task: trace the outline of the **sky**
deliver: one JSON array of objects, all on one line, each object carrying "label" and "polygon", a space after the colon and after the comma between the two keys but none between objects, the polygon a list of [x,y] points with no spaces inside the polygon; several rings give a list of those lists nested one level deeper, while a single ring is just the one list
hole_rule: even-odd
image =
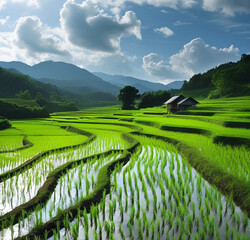
[{"label": "sky", "polygon": [[176,80],[187,80],[195,74],[204,72],[222,63],[239,60],[242,54],[250,54],[250,0],[244,0],[98,0],[0,0],[0,61],[20,61],[30,65],[49,60],[68,62],[93,72],[102,72],[110,74],[118,74],[136,77],[154,82],[169,83]]}]

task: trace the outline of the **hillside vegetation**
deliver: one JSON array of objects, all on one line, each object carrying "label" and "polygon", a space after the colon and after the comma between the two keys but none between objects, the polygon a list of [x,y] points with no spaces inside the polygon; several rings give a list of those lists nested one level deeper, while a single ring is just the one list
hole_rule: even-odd
[{"label": "hillside vegetation", "polygon": [[0,97],[5,98],[11,98],[15,97],[15,95],[21,91],[29,90],[27,91],[29,91],[32,98],[35,98],[39,91],[45,98],[50,98],[51,93],[54,93],[58,95],[62,95],[62,93],[57,87],[50,84],[40,83],[42,82],[37,81],[26,75],[21,74],[6,70],[0,67]]},{"label": "hillside vegetation", "polygon": [[10,119],[25,118],[32,118],[49,117],[49,113],[47,109],[44,107],[37,106],[33,107],[29,106],[20,106],[16,104],[13,104],[5,102],[0,101],[0,116],[2,116]]},{"label": "hillside vegetation", "polygon": [[49,112],[65,111],[69,111],[78,110],[76,107],[74,102],[70,100],[70,96],[64,96],[65,92],[55,86],[49,84],[45,84],[35,80],[28,76],[19,73],[14,71],[10,71],[0,68],[0,82],[1,114],[3,116],[12,118],[29,117],[47,117]]},{"label": "hillside vegetation", "polygon": [[225,97],[241,96],[248,95],[250,90],[250,55],[243,54],[240,61],[235,63],[231,62],[223,64],[208,71],[202,74],[196,74],[188,81],[190,82],[185,81],[181,89],[182,93],[188,93],[192,91],[193,95],[212,98]]},{"label": "hillside vegetation", "polygon": [[[33,72],[40,72],[42,76],[49,76],[56,77],[56,71],[65,70],[65,66],[60,64],[59,66],[55,63],[55,68],[52,72],[49,66],[47,70],[43,67],[41,71],[39,67],[37,67],[32,71],[33,68],[27,65],[16,62],[12,62],[8,63],[0,62],[0,66],[3,66],[0,71],[0,97],[5,98],[12,98],[21,91],[29,90],[31,97],[34,99],[38,92],[51,101],[56,95],[57,100],[61,97],[60,101],[65,101],[65,97],[72,100],[75,99],[80,102],[87,101],[95,102],[96,101],[117,101],[115,96],[119,89],[117,86],[113,91],[113,86],[105,82],[92,74],[96,79],[94,80],[87,75],[84,74],[88,71],[78,70],[76,75],[71,68],[67,68],[68,73],[64,75],[66,80],[47,78],[43,78],[35,79],[40,76]],[[88,79],[83,81],[80,76],[81,72]],[[64,74],[59,74],[58,78],[62,76]],[[72,73],[72,79],[70,79],[71,71]],[[77,80],[73,79],[75,78],[80,78]],[[88,81],[90,82],[88,87]],[[107,91],[108,88],[111,91]],[[95,84],[96,88],[93,87]],[[17,71],[14,67],[18,69]],[[104,82],[104,85],[101,83]]]}]

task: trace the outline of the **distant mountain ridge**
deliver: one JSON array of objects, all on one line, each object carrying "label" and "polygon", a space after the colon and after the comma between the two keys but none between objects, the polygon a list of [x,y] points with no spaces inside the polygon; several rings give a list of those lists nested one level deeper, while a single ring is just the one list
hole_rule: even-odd
[{"label": "distant mountain ridge", "polygon": [[162,90],[179,89],[181,88],[184,82],[185,81],[175,81],[169,84],[165,85],[160,83],[156,83],[128,76],[118,75],[111,75],[100,72],[93,72],[93,74],[112,84],[117,86],[121,88],[127,85],[130,85],[137,88],[140,92],[141,94],[145,92],[149,92]]},{"label": "distant mountain ridge", "polygon": [[[107,92],[112,94],[117,95],[119,91],[119,87],[111,84],[103,80],[86,70],[78,67],[72,64],[61,62],[56,62],[50,61],[42,62],[33,66],[30,66],[21,62],[12,61],[14,62],[0,62],[0,66],[6,69],[15,69],[20,72],[27,75],[31,76],[31,77],[43,82],[54,84],[57,86],[71,91],[70,87],[78,89],[80,88],[84,89],[85,87],[89,93],[89,91],[96,92]],[[79,90],[77,93],[79,94]]]},{"label": "distant mountain ridge", "polygon": [[11,70],[11,71],[15,72],[15,70],[23,74],[29,75],[33,78],[45,83],[49,83],[77,94],[87,94],[91,92],[100,92],[109,93],[117,96],[120,88],[124,87],[126,85],[130,85],[135,87],[139,90],[141,94],[145,92],[149,92],[161,90],[168,90],[172,88],[179,89],[183,85],[183,81],[176,81],[166,85],[160,83],[156,83],[144,80],[138,79],[133,77],[120,75],[111,75],[99,72],[95,73],[91,73],[85,69],[81,68],[69,63],[48,61],[42,62],[33,66],[28,65],[24,63],[16,61],[10,62],[0,62],[0,67]]}]

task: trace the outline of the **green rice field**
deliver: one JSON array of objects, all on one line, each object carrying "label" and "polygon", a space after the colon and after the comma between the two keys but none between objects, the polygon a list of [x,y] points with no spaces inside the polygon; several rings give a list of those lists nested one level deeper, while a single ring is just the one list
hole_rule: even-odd
[{"label": "green rice field", "polygon": [[167,114],[166,108],[160,107],[136,110],[120,110],[118,106],[114,106],[86,109],[75,112],[55,113],[46,119],[11,120],[12,128],[0,130],[0,239],[68,239],[95,239],[207,239],[250,239],[250,127],[250,97],[245,97],[202,100],[195,110],[185,111],[174,114]]}]

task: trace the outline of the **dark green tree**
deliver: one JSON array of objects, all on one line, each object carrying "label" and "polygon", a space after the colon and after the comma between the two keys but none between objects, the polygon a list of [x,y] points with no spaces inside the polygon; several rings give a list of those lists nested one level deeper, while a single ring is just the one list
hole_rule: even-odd
[{"label": "dark green tree", "polygon": [[16,98],[22,99],[25,100],[31,100],[32,99],[30,94],[29,90],[24,90],[26,91],[20,91],[17,95],[16,93]]},{"label": "dark green tree", "polygon": [[134,87],[130,86],[125,86],[124,88],[120,89],[120,92],[118,96],[118,100],[122,102],[122,109],[125,110],[129,110],[134,109],[135,99],[137,98],[139,91],[139,90]]},{"label": "dark green tree", "polygon": [[11,124],[9,120],[8,122],[8,120],[3,118],[3,117],[0,116],[0,130],[6,129],[11,127]]},{"label": "dark green tree", "polygon": [[149,107],[160,106],[171,97],[170,92],[168,91],[156,91],[158,92],[153,92],[145,93],[142,95],[141,102],[139,104],[139,108],[145,108]]},{"label": "dark green tree", "polygon": [[44,95],[43,95],[39,92],[38,92],[35,98],[35,101],[41,106],[46,106],[48,103],[48,101]]}]

